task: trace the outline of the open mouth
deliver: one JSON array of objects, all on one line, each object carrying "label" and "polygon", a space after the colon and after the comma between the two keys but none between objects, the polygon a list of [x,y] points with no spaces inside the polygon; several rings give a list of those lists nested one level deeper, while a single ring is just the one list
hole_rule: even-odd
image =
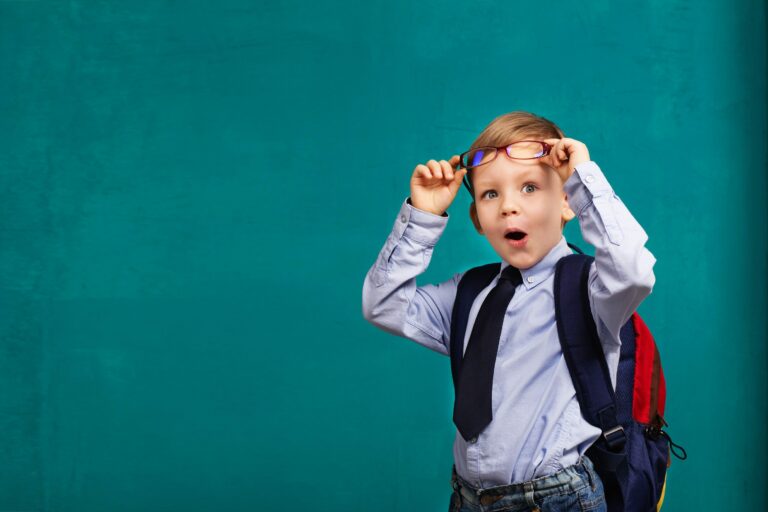
[{"label": "open mouth", "polygon": [[514,232],[510,232],[505,235],[506,238],[512,240],[521,240],[527,236],[527,234],[521,231],[512,231]]},{"label": "open mouth", "polygon": [[505,233],[505,237],[508,241],[508,243],[514,247],[522,247],[527,244],[528,237],[527,233],[519,230],[513,230]]}]

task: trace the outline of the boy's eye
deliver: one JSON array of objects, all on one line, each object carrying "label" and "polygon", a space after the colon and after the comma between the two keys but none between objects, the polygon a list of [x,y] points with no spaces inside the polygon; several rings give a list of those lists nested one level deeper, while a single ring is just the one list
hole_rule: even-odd
[{"label": "boy's eye", "polygon": [[[530,192],[532,192],[537,189],[538,189],[538,186],[534,184],[530,183],[524,185],[522,189],[524,191],[530,187],[534,190],[530,190]],[[489,189],[481,194],[481,198],[485,198],[487,194],[492,193],[496,193],[496,191],[492,189]]]}]

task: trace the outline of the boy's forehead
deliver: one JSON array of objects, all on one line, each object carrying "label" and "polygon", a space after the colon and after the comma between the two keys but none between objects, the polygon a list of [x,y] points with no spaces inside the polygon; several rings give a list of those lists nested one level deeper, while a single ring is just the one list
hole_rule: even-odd
[{"label": "boy's forehead", "polygon": [[495,181],[499,178],[505,178],[509,176],[521,178],[546,178],[548,168],[544,165],[540,163],[522,163],[504,162],[505,165],[496,166],[496,161],[488,166],[485,166],[473,172],[473,181],[475,185],[480,186],[484,183],[491,183]]}]

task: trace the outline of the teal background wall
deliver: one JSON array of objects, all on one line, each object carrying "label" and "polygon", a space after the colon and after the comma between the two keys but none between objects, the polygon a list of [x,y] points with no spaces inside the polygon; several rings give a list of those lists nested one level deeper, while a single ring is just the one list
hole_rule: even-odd
[{"label": "teal background wall", "polygon": [[[415,165],[465,150],[491,118],[516,109],[529,110],[558,122],[568,136],[584,141],[620,196],[649,234],[648,247],[656,257],[656,288],[639,309],[658,341],[667,375],[669,432],[690,453],[686,462],[673,459],[664,511],[766,509],[766,180],[766,4],[758,1],[549,2],[336,2],[223,0],[218,2],[156,2],[0,1],[0,511],[446,510],[450,491],[452,386],[448,359],[370,326],[361,316],[361,285],[395,220]],[[471,228],[464,189],[449,210],[451,220],[419,284],[441,282],[459,270],[496,259],[492,247]],[[566,227],[566,238],[582,244],[577,224]]]}]

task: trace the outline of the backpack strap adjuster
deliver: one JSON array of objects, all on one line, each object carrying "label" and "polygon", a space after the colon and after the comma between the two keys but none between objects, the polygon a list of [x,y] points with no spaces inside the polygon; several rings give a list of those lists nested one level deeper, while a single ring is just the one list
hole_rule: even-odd
[{"label": "backpack strap adjuster", "polygon": [[622,449],[626,442],[626,435],[624,429],[621,425],[617,425],[617,426],[608,430],[603,432],[603,436],[608,446],[612,451],[616,451]]}]

